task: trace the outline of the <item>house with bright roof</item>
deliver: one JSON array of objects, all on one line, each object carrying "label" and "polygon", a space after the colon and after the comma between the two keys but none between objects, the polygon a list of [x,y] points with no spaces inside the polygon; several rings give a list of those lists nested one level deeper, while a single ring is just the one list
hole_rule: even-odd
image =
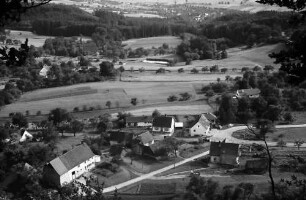
[{"label": "house with bright roof", "polygon": [[151,116],[129,116],[131,117],[126,117],[126,127],[152,127],[152,123],[153,119]]},{"label": "house with bright roof", "polygon": [[46,78],[48,77],[48,72],[49,72],[51,68],[52,67],[45,64],[41,70],[40,69],[39,75]]},{"label": "house with bright roof", "polygon": [[237,90],[236,95],[234,95],[238,98],[246,97],[251,98],[258,98],[260,94],[260,90],[257,88],[253,88],[255,89],[247,89]]},{"label": "house with bright roof", "polygon": [[45,181],[52,185],[59,187],[63,186],[69,183],[86,172],[94,168],[96,163],[100,162],[100,156],[94,154],[86,143],[79,145],[74,148],[73,149],[54,159],[45,165],[43,171],[43,177]]},{"label": "house with bright roof", "polygon": [[197,119],[192,122],[191,121],[189,125],[190,129],[189,130],[190,136],[203,136],[208,135],[208,133],[210,129],[210,122],[206,117],[204,114],[197,116]]}]

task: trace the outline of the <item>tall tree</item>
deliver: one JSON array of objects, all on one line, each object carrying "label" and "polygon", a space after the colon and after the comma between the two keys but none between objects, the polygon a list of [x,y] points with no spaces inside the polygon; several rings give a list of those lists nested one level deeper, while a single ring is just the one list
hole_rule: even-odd
[{"label": "tall tree", "polygon": [[28,125],[28,123],[27,119],[22,113],[19,112],[15,113],[12,117],[12,124],[16,125],[20,128],[29,126]]},{"label": "tall tree", "polygon": [[32,8],[33,8],[49,3],[51,0],[7,0],[3,1],[0,1],[0,26],[3,26],[13,21],[20,21],[21,17],[21,14]]},{"label": "tall tree", "polygon": [[71,118],[70,114],[68,113],[66,109],[58,108],[51,110],[49,114],[48,120],[53,122],[54,125],[58,125],[60,123],[64,121],[69,121]]},{"label": "tall tree", "polygon": [[287,72],[290,76],[292,84],[298,84],[306,80],[306,51],[305,47],[306,41],[306,28],[305,24],[306,14],[305,8],[306,8],[306,0],[259,0],[256,2],[264,4],[277,5],[282,7],[286,7],[294,11],[295,14],[290,21],[292,25],[296,30],[291,36],[290,40],[286,41],[286,46],[287,46],[286,50],[283,50],[278,53],[274,53],[270,54],[270,57],[275,58],[275,63],[281,64],[280,70]]},{"label": "tall tree", "polygon": [[268,158],[268,169],[271,187],[272,193],[272,198],[275,200],[277,200],[276,191],[275,187],[276,189],[275,183],[272,172],[272,166],[273,158],[267,142],[266,139],[266,135],[274,131],[274,124],[269,120],[265,120],[259,119],[257,123],[256,128],[260,131],[257,131],[251,127],[247,125],[248,130],[260,140],[264,142],[265,151],[266,151]]},{"label": "tall tree", "polygon": [[75,120],[71,122],[70,127],[74,135],[75,138],[75,134],[78,132],[82,131],[84,127],[84,124],[81,122],[77,120]]},{"label": "tall tree", "polygon": [[226,124],[228,123],[232,123],[236,121],[236,119],[235,115],[237,111],[237,104],[236,100],[232,97],[233,96],[229,94],[226,94],[222,95],[221,101],[219,109],[219,114],[221,123]]}]

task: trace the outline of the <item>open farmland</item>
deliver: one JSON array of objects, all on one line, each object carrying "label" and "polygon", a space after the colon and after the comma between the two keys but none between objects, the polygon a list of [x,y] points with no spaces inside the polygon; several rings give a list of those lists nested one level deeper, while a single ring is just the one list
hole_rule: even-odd
[{"label": "open farmland", "polygon": [[[27,37],[29,41],[28,42],[29,45],[32,45],[36,47],[40,47],[44,45],[46,39],[50,38],[54,38],[53,36],[49,36],[37,35],[29,31],[10,30],[10,33],[9,38],[19,40],[23,43]],[[85,41],[87,41],[91,39],[88,37],[82,37],[82,40]]]},{"label": "open farmland", "polygon": [[[171,71],[176,71],[180,68],[184,68],[185,71],[189,70],[189,72],[192,68],[196,68],[200,70],[204,66],[209,66],[218,65],[220,69],[223,68],[227,68],[230,70],[234,68],[239,70],[244,67],[252,68],[257,65],[263,67],[266,65],[271,65],[275,66],[274,60],[267,55],[273,52],[279,52],[282,48],[282,44],[277,44],[273,45],[267,45],[259,47],[255,47],[250,49],[238,48],[231,48],[227,50],[228,54],[228,58],[220,60],[210,60],[212,59],[204,60],[198,60],[192,61],[191,65],[185,65],[185,62],[180,62],[175,65],[176,66],[170,67],[165,66],[167,65],[144,63],[145,58],[135,59],[128,59],[123,67],[127,70],[130,70],[132,67],[135,71],[142,67],[146,70],[156,70],[161,67]],[[150,58],[154,58],[152,55]]]},{"label": "open farmland", "polygon": [[[126,72],[122,77],[123,82],[124,81],[130,82],[200,82],[204,84],[208,84],[212,82],[216,82],[219,77],[221,80],[225,80],[225,77],[228,75],[234,78],[234,77],[238,76],[242,76],[242,74],[240,73],[211,73],[213,74],[207,73],[202,73],[200,72],[197,74],[193,74],[189,72],[181,73],[175,72],[171,72],[171,73],[167,72],[164,74],[157,74],[154,72],[145,72],[141,73],[137,72],[129,73],[131,72]],[[202,69],[198,69],[199,71]]]},{"label": "open farmland", "polygon": [[181,39],[177,37],[171,36],[164,36],[160,37],[153,37],[137,39],[132,39],[124,41],[123,40],[123,45],[127,45],[123,48],[129,49],[127,48],[135,49],[143,47],[145,49],[151,49],[152,47],[156,47],[156,48],[161,46],[165,43],[169,45],[170,49],[171,47],[175,48],[181,43]]},{"label": "open farmland", "polygon": [[271,133],[268,134],[268,136],[267,140],[272,141],[278,141],[280,137],[281,134],[283,137],[282,139],[286,142],[293,142],[300,139],[304,141],[306,141],[306,128],[286,128],[284,129],[276,129],[275,132]]},{"label": "open farmland", "polygon": [[157,83],[151,82],[146,83],[110,82],[99,82],[95,83],[82,84],[71,86],[37,90],[32,92],[25,93],[20,100],[3,108],[0,115],[2,117],[7,117],[12,112],[24,112],[29,109],[30,114],[34,114],[38,111],[40,111],[44,114],[49,113],[50,110],[57,107],[61,107],[66,109],[72,111],[74,107],[78,107],[81,111],[85,105],[88,108],[92,107],[96,108],[98,107],[106,108],[106,101],[112,101],[112,107],[116,107],[118,105],[121,107],[126,107],[131,106],[130,102],[132,98],[138,98],[140,106],[150,105],[158,103],[166,103],[169,95],[179,95],[180,93],[187,92],[192,95],[192,99],[197,99],[197,95],[195,91],[192,83]]}]

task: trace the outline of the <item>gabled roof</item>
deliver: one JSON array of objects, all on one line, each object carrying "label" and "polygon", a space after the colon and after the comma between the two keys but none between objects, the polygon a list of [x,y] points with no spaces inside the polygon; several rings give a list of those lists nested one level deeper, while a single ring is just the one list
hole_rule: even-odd
[{"label": "gabled roof", "polygon": [[200,123],[203,127],[207,127],[210,126],[210,122],[208,120],[205,116],[205,114],[204,116],[203,114],[198,116],[194,119],[196,120],[191,121],[188,123],[188,127],[191,128],[198,123]]},{"label": "gabled roof", "polygon": [[204,127],[209,127],[210,125],[210,121],[202,114],[198,121],[198,123],[199,123]]},{"label": "gabled roof", "polygon": [[206,113],[202,114],[210,121],[213,121],[217,119],[217,117],[212,113]]},{"label": "gabled roof", "polygon": [[158,127],[171,128],[173,117],[167,116],[158,116],[160,117],[155,117],[153,120],[153,125],[154,127]]},{"label": "gabled roof", "polygon": [[141,134],[138,136],[142,144],[151,143],[154,139],[152,135],[148,130],[147,132],[145,132]]},{"label": "gabled roof", "polygon": [[130,117],[126,117],[126,123],[132,123],[143,122],[147,122],[145,123],[151,122],[153,121],[153,117],[149,116],[132,116]]},{"label": "gabled roof", "polygon": [[59,175],[62,175],[70,170],[76,166],[91,158],[95,155],[88,146],[88,145],[84,143],[84,144],[77,146],[71,150],[60,156],[54,159],[49,163]]},{"label": "gabled roof", "polygon": [[257,88],[253,89],[246,89],[238,90],[237,93],[238,95],[243,96],[257,95],[260,94],[260,90]]},{"label": "gabled roof", "polygon": [[231,143],[225,143],[225,141],[221,142],[211,142],[210,149],[210,156],[214,156],[227,155],[239,156],[239,144]]}]

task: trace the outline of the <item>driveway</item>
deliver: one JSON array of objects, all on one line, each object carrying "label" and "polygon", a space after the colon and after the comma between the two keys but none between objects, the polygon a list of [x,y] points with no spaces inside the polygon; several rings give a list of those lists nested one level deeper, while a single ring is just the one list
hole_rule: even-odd
[{"label": "driveway", "polygon": [[[245,140],[234,138],[232,135],[235,131],[242,130],[246,129],[246,126],[236,126],[234,127],[222,130],[212,129],[210,133],[211,136],[210,141],[223,141],[224,139],[229,143],[250,144],[256,143],[259,144],[264,144],[264,142],[263,141],[249,140]],[[276,125],[275,127],[276,129],[289,128],[299,128],[306,127],[306,124],[302,124],[298,125]],[[268,145],[271,146],[277,146],[277,142],[268,142]],[[287,147],[294,147],[294,143],[287,143]],[[306,146],[305,142],[301,147],[306,147]]]}]

